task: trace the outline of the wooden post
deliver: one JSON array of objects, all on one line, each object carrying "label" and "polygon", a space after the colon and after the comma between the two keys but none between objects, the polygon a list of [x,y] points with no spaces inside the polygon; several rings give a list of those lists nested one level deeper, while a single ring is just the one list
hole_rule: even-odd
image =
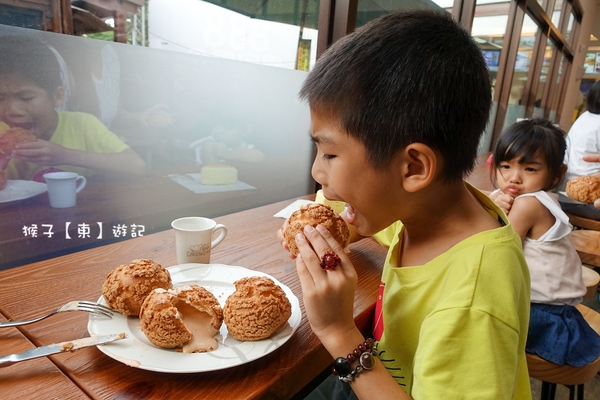
[{"label": "wooden post", "polygon": [[126,16],[127,16],[125,12],[121,10],[115,10],[115,42],[123,43],[127,43],[127,33]]}]

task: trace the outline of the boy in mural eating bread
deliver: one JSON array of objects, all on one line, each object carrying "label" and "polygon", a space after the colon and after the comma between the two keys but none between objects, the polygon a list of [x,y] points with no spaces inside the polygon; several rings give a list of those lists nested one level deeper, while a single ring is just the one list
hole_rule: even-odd
[{"label": "boy in mural eating bread", "polygon": [[5,170],[8,179],[32,179],[37,174],[51,167],[86,175],[90,175],[94,170],[112,173],[124,173],[141,174],[145,172],[146,166],[142,158],[111,132],[96,118],[90,114],[55,110],[63,103],[65,94],[62,85],[60,66],[55,55],[47,45],[30,37],[6,36],[0,43],[0,120],[11,128],[5,135],[14,130],[29,131],[35,140],[24,140],[16,139],[6,140],[11,146],[8,152],[0,151],[0,168]]},{"label": "boy in mural eating bread", "polygon": [[[335,43],[321,57],[303,84],[300,95],[309,102],[311,114],[311,135],[318,149],[311,172],[328,200],[346,202],[346,210],[341,214],[350,226],[352,241],[369,236],[388,248],[374,316],[372,338],[365,338],[353,321],[353,301],[358,277],[349,256],[325,228],[308,226],[294,238],[301,253],[295,258],[307,316],[313,331],[333,358],[334,373],[307,398],[414,399],[531,399],[525,352],[529,314],[529,276],[519,238],[500,207],[462,179],[474,168],[479,140],[488,120],[491,101],[491,83],[482,53],[467,31],[452,20],[450,14],[428,11],[415,11],[388,15],[373,21]],[[281,229],[277,236],[287,250]]]}]

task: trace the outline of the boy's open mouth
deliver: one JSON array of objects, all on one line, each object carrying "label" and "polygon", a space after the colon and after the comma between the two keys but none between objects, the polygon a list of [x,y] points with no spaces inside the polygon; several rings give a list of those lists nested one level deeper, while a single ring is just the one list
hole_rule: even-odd
[{"label": "boy's open mouth", "polygon": [[28,130],[32,130],[34,124],[30,122],[20,122],[18,123],[7,121],[4,122],[12,128],[16,128],[16,127]]},{"label": "boy's open mouth", "polygon": [[347,222],[351,224],[353,224],[356,214],[355,210],[351,205],[347,203],[346,206],[346,212]]}]

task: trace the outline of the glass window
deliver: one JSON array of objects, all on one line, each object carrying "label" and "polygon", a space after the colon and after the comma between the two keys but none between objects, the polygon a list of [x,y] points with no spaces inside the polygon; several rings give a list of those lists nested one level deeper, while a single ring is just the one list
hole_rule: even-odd
[{"label": "glass window", "polygon": [[504,40],[508,19],[508,12],[510,3],[507,1],[501,4],[487,5],[488,0],[478,0],[476,5],[475,16],[473,21],[471,33],[480,47],[487,61],[493,83],[495,81],[500,57],[504,44]]},{"label": "glass window", "polygon": [[5,4],[0,4],[0,24],[40,30],[44,28],[44,24],[45,20],[44,15],[44,7],[39,5],[36,7],[21,7]]},{"label": "glass window", "polygon": [[574,38],[572,34],[574,29],[574,25],[576,24],[576,19],[573,11],[569,15],[568,23],[567,23],[564,34],[567,41],[571,46],[573,43]]},{"label": "glass window", "polygon": [[[451,13],[452,13],[453,6],[454,4],[454,0],[432,0],[433,2],[434,3],[441,8],[442,8]],[[492,1],[494,0],[490,0],[488,1]]]},{"label": "glass window", "polygon": [[[87,185],[77,196],[76,212],[64,213],[51,212],[47,195],[25,199],[9,198],[15,218],[0,220],[0,268],[17,265],[170,228],[171,221],[185,215],[217,216],[312,193],[316,185],[310,174],[314,147],[309,135],[310,117],[307,105],[298,99],[299,90],[315,57],[318,0],[253,2],[257,6],[253,15],[235,4],[250,6],[250,1],[223,1],[227,8],[204,1],[151,0],[147,8],[149,48],[4,25],[0,25],[0,46],[15,40],[14,53],[3,52],[0,63],[0,129],[21,126],[43,137],[66,138],[61,144],[67,147],[74,143],[83,147],[79,150],[97,153],[119,153],[126,150],[127,160],[115,171],[106,171],[115,163],[108,157],[93,169],[78,165],[59,163],[58,168],[87,176]],[[41,86],[37,93],[61,92],[59,110],[49,96],[45,96],[43,120],[48,123],[25,120],[24,115],[9,111],[23,103],[14,92],[10,83]],[[215,163],[228,164],[229,174],[237,174],[236,183],[217,185],[202,182],[202,167]],[[33,179],[41,180],[47,167],[19,168],[11,159],[7,171],[9,181],[29,182]],[[22,55],[34,57],[27,65],[39,66],[40,70],[17,68]],[[74,132],[90,139],[84,143],[73,139]],[[53,231],[42,230],[42,225],[52,226]],[[18,65],[8,68],[9,61]]]},{"label": "glass window", "polygon": [[[125,0],[106,2],[80,0],[73,3],[72,12],[73,18],[64,25],[72,25],[74,35],[107,41],[114,41],[213,57],[232,59],[291,69],[309,70],[316,60],[320,0],[192,0]],[[60,13],[55,9],[59,2],[44,5],[40,2],[20,2],[19,7],[0,4],[0,24],[44,30],[62,29],[64,22],[57,17]]]},{"label": "glass window", "polygon": [[148,30],[150,47],[187,53],[249,62],[290,69],[309,70],[316,60],[319,0],[301,1],[233,1],[229,0],[197,1],[193,2],[177,0],[154,0],[149,3],[149,26]]},{"label": "glass window", "polygon": [[556,78],[556,82],[554,86],[554,90],[552,94],[551,106],[549,115],[549,119],[551,122],[558,123],[560,118],[559,109],[558,109],[563,87],[563,81],[562,77],[564,72],[568,66],[568,62],[567,58],[563,55],[561,55],[561,59]]},{"label": "glass window", "polygon": [[[475,15],[472,26],[471,32],[475,40],[479,45],[487,63],[492,83],[492,90],[496,91],[497,75],[500,57],[504,47],[504,41],[508,19],[509,0],[501,3],[489,4],[491,0],[478,0],[476,4]],[[492,132],[498,106],[498,102],[493,95],[493,100],[489,123],[480,143],[479,153],[488,151],[491,145]]]},{"label": "glass window", "polygon": [[[584,64],[584,73],[587,74],[592,74],[597,73],[596,69],[597,53],[595,52],[587,52],[585,57]],[[599,69],[598,72],[600,72],[600,64],[598,64]]]},{"label": "glass window", "polygon": [[534,107],[532,117],[534,118],[538,117],[543,118],[544,116],[544,111],[542,102],[545,89],[547,85],[548,75],[553,58],[556,50],[556,46],[552,42],[550,39],[548,39],[544,53],[539,80],[537,87]]},{"label": "glass window", "polygon": [[514,123],[519,118],[524,118],[526,112],[525,95],[524,91],[527,81],[533,55],[533,48],[536,36],[539,30],[534,21],[527,15],[525,15],[519,41],[519,46],[515,62],[510,92],[504,124],[504,128]]},{"label": "glass window", "polygon": [[365,25],[368,22],[381,16],[397,11],[404,10],[427,9],[438,9],[443,8],[450,12],[452,11],[453,0],[425,0],[421,2],[414,2],[410,0],[380,0],[376,1],[368,0],[358,0],[356,27]]},{"label": "glass window", "polygon": [[563,4],[566,4],[566,1],[560,0],[556,0],[554,4],[554,9],[551,15],[551,19],[554,26],[558,27],[559,25],[561,14],[563,10]]}]

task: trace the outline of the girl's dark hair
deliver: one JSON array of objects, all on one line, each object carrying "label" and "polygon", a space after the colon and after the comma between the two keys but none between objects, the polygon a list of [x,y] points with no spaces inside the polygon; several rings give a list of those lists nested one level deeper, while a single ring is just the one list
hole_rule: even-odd
[{"label": "girl's dark hair", "polygon": [[544,157],[549,171],[547,182],[543,190],[551,190],[558,186],[561,180],[563,171],[561,167],[564,162],[566,147],[565,132],[545,119],[539,118],[518,122],[508,127],[497,142],[493,155],[491,178],[496,188],[497,181],[495,172],[502,162],[509,161],[517,157],[519,163],[526,163],[532,160],[538,155]]},{"label": "girl's dark hair", "polygon": [[588,93],[586,100],[586,109],[591,113],[596,114],[600,114],[600,81],[598,81],[593,84]]}]

